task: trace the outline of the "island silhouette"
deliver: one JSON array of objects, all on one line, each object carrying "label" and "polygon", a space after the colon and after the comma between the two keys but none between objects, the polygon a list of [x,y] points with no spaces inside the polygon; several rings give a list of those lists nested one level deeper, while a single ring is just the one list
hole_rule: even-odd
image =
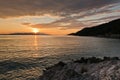
[{"label": "island silhouette", "polygon": [[0,34],[1,35],[48,35],[50,34],[40,33],[30,33],[32,32],[27,33],[17,32],[18,33],[14,33],[4,34]]}]

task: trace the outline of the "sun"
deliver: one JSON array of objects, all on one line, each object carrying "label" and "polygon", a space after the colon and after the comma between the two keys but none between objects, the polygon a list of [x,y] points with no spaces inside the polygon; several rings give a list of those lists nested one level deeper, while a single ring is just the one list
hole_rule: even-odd
[{"label": "sun", "polygon": [[40,30],[36,28],[32,28],[32,30],[34,33],[38,33],[39,31]]}]

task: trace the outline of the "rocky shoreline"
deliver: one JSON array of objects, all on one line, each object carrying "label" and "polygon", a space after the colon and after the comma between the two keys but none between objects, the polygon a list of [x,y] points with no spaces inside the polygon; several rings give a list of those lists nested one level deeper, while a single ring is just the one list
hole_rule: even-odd
[{"label": "rocky shoreline", "polygon": [[64,62],[59,62],[59,63],[54,65],[50,67],[47,67],[46,70],[43,71],[43,75],[39,77],[39,80],[120,80],[120,59],[118,57],[114,57],[110,58],[111,57],[98,58],[94,57],[86,58],[83,57],[79,60],[77,60],[66,63]]}]

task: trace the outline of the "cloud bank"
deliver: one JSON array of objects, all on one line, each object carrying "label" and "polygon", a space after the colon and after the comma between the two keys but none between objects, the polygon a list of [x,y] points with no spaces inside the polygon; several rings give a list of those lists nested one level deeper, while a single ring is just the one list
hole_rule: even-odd
[{"label": "cloud bank", "polygon": [[119,2],[120,0],[0,0],[0,16],[1,18],[12,17],[20,16],[33,15],[31,16],[38,15],[42,15],[47,14],[56,15],[65,16],[76,13],[86,11],[88,10],[102,7],[112,4]]},{"label": "cloud bank", "polygon": [[[24,16],[43,16],[47,14],[56,16],[65,17],[61,19],[51,23],[45,24],[39,24],[23,23],[21,24],[26,25],[32,27],[41,28],[45,28],[58,27],[60,29],[76,28],[83,27],[83,26],[86,27],[90,25],[94,25],[98,24],[99,20],[103,20],[101,23],[109,20],[110,18],[110,20],[115,18],[119,18],[120,14],[119,15],[120,11],[119,7],[120,0],[0,0],[0,18],[8,18]],[[85,19],[86,17],[91,20],[91,24],[87,19]],[[94,17],[91,19],[90,15]],[[98,22],[95,22],[95,20],[98,20]],[[86,23],[84,22],[82,21],[86,21]],[[97,18],[95,17],[100,16]],[[108,15],[109,14],[111,15]]]}]

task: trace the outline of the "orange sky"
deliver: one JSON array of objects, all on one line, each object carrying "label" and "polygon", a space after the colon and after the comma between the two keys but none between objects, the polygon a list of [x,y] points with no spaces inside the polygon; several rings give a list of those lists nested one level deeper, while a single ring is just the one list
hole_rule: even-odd
[{"label": "orange sky", "polygon": [[[46,1],[40,0],[0,0],[0,34],[5,34],[19,32],[33,32],[33,28],[38,28],[41,33],[51,34],[56,35],[63,35],[75,32],[81,30],[82,28],[95,26],[103,23],[108,22],[115,19],[120,18],[120,2],[116,0],[117,1],[113,0],[109,1],[110,0],[100,0],[96,1],[92,0],[67,0],[61,1],[57,0],[53,1],[45,0]],[[90,4],[87,4],[88,3]]]},{"label": "orange sky", "polygon": [[[0,22],[0,34],[5,34],[19,32],[33,32],[33,29],[34,27],[30,25],[27,25],[27,23],[30,24],[28,23],[34,24],[41,23],[42,27],[37,26],[36,25],[37,29],[39,29],[39,32],[48,34],[59,35],[64,35],[69,34],[69,33],[78,31],[78,29],[63,29],[59,27],[55,26],[57,27],[51,26],[53,25],[49,26],[45,26],[44,24],[48,24],[54,22],[56,20],[62,19],[60,17],[54,16],[46,15],[44,16],[39,16],[41,17],[37,16],[29,16],[21,17],[2,19],[1,17]],[[24,26],[23,24],[24,22]],[[49,28],[50,27],[52,28]]]}]

